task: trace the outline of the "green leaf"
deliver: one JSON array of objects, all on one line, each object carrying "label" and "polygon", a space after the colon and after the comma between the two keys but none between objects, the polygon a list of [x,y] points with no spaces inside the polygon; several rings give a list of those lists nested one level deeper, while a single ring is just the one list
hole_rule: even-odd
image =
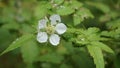
[{"label": "green leaf", "polygon": [[99,32],[100,30],[100,29],[95,27],[92,27],[88,28],[88,29],[85,33],[86,35],[95,34]]},{"label": "green leaf", "polygon": [[114,54],[114,51],[109,47],[103,43],[101,42],[91,42],[91,44],[98,47],[107,52]]},{"label": "green leaf", "polygon": [[31,40],[30,41],[26,43],[22,46],[21,47],[22,56],[25,63],[30,63],[34,62],[34,61],[38,55],[39,52],[38,47],[35,41]]},{"label": "green leaf", "polygon": [[24,35],[18,39],[16,39],[11,45],[10,44],[8,48],[3,51],[0,55],[2,55],[17,48],[22,46],[23,44],[27,42],[34,37],[33,36],[32,34],[27,34],[25,35]]},{"label": "green leaf", "polygon": [[75,26],[79,24],[86,19],[90,18],[94,18],[94,17],[90,11],[89,9],[85,8],[80,8],[80,10],[76,11],[76,12],[73,17],[74,24]]},{"label": "green leaf", "polygon": [[75,14],[73,17],[74,24],[75,26],[81,23],[83,20],[84,19],[80,18],[81,17]]},{"label": "green leaf", "polygon": [[52,7],[50,3],[43,1],[39,3],[38,4],[35,8],[34,12],[34,16],[35,15],[37,19],[43,18],[45,16],[49,13],[49,9]]},{"label": "green leaf", "polygon": [[106,23],[108,24],[106,24],[108,28],[113,29],[119,28],[120,26],[120,18],[117,19],[109,22]]},{"label": "green leaf", "polygon": [[94,62],[96,66],[96,68],[104,68],[105,65],[103,57],[102,50],[98,47],[92,45],[88,45],[87,47],[90,54],[93,58]]},{"label": "green leaf", "polygon": [[56,12],[61,15],[67,15],[72,14],[75,10],[72,8],[68,6],[61,6],[60,8],[56,9]]},{"label": "green leaf", "polygon": [[83,3],[80,2],[76,0],[71,0],[71,7],[77,9],[78,9],[83,6]]},{"label": "green leaf", "polygon": [[90,10],[86,8],[82,7],[83,8],[79,8],[81,9],[77,11],[76,14],[80,16],[80,17],[84,19],[85,18],[94,18],[94,17]]}]

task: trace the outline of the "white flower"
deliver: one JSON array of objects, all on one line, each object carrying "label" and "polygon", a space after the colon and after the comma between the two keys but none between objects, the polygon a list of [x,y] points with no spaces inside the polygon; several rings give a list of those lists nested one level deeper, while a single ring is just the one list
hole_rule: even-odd
[{"label": "white flower", "polygon": [[[67,28],[65,24],[61,23],[61,19],[59,15],[55,14],[51,16],[50,16],[49,20],[50,18],[50,23],[47,19],[43,19],[39,21],[38,28],[37,41],[41,43],[47,42],[48,38],[49,40],[49,41],[52,45],[57,46],[60,42],[60,38],[58,34],[60,34],[60,35],[66,32]],[[48,37],[49,36],[51,37]]]}]

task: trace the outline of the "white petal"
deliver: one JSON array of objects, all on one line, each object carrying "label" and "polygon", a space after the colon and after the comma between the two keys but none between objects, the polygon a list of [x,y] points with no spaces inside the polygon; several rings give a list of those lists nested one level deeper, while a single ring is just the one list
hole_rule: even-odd
[{"label": "white petal", "polygon": [[56,32],[59,34],[64,34],[62,33],[66,32],[67,28],[65,24],[61,23],[58,23],[55,28]]},{"label": "white petal", "polygon": [[37,41],[41,43],[47,42],[48,36],[46,32],[39,32],[37,35]]},{"label": "white petal", "polygon": [[60,41],[60,37],[56,34],[53,34],[51,35],[49,40],[52,45],[57,46],[58,45]]},{"label": "white petal", "polygon": [[58,23],[55,21],[51,21],[51,25],[56,25]]},{"label": "white petal", "polygon": [[54,25],[58,23],[56,22],[61,22],[61,19],[59,15],[55,14],[50,16],[51,24],[52,25]]},{"label": "white petal", "polygon": [[43,20],[39,20],[38,28],[41,29],[46,27],[47,20],[45,19],[41,19]]}]

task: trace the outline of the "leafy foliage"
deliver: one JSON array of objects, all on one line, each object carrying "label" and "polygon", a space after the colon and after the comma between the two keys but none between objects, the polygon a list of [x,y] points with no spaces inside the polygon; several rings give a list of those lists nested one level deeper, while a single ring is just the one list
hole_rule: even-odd
[{"label": "leafy foliage", "polygon": [[[0,68],[57,68],[109,68],[120,68],[119,62],[120,58],[120,5],[120,0],[90,0],[92,1],[84,0],[14,0],[16,1],[8,0],[0,0],[0,50],[1,54],[0,59]],[[61,39],[60,44],[57,46],[52,46],[49,42],[43,43],[39,43],[36,41],[36,37],[38,22],[39,20],[50,16],[54,14],[59,14],[62,18],[61,22],[67,25],[67,32],[62,35],[60,35]],[[16,63],[17,59],[19,62]],[[6,55],[2,55],[5,54],[6,53]],[[17,65],[12,65],[15,64]]]},{"label": "leafy foliage", "polygon": [[[104,62],[102,51],[100,48],[95,46],[90,45],[86,47],[88,47],[89,54],[90,53],[94,60],[95,65],[96,63],[96,68],[104,68],[105,65]],[[99,61],[99,59],[100,59],[100,60]]]},{"label": "leafy foliage", "polygon": [[20,38],[15,40],[17,41],[15,41],[5,50],[1,53],[1,55],[15,49],[22,46],[23,44],[31,39],[32,39],[33,35],[25,35],[23,36]]}]

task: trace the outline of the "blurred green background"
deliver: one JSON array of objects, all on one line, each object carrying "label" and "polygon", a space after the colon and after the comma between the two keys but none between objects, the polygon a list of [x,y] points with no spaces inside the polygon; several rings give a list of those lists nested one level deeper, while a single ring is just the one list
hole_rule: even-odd
[{"label": "blurred green background", "polygon": [[[29,34],[34,33],[35,35],[37,31],[36,29],[37,23],[38,25],[38,20],[42,19],[45,16],[49,16],[53,14],[58,14],[62,17],[62,22],[66,24],[68,28],[86,29],[94,27],[99,28],[100,30],[98,34],[102,37],[109,39],[110,40],[105,40],[101,42],[103,42],[109,46],[115,52],[115,56],[112,55],[103,51],[104,58],[105,64],[105,68],[120,68],[120,0],[0,0],[0,53],[1,53],[15,40],[25,34]],[[86,47],[84,46],[75,46],[78,45],[73,42],[68,41],[69,38],[65,39],[63,35],[62,37],[61,44],[56,47],[52,46],[49,44],[42,44],[38,43],[34,38],[34,40],[30,40],[22,45],[21,47],[16,49],[1,56],[0,57],[0,68],[96,68],[95,63],[94,65],[93,59],[89,54]],[[61,10],[60,6],[65,6],[66,8]],[[95,37],[90,38],[93,39],[97,37]]]}]

